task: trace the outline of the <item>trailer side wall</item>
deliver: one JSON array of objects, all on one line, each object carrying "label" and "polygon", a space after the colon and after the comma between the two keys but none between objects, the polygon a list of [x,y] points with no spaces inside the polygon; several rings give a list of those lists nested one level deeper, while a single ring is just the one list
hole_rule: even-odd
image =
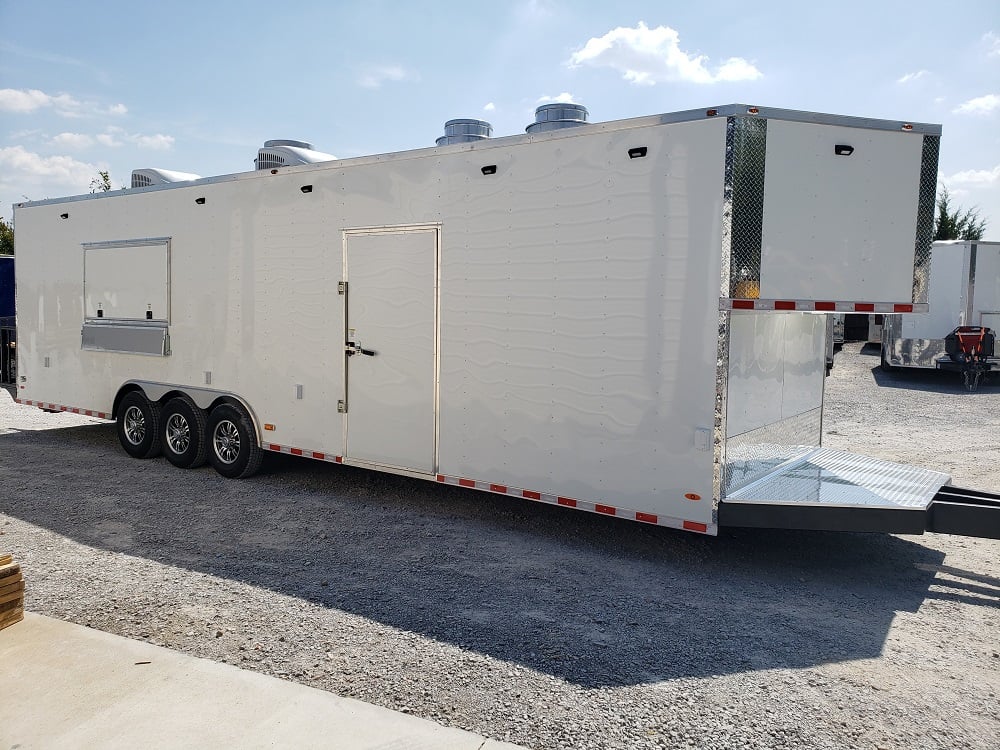
[{"label": "trailer side wall", "polygon": [[[28,380],[18,397],[110,412],[116,392],[127,379],[231,391],[251,406],[259,424],[273,424],[266,441],[350,459],[350,419],[336,410],[356,360],[344,358],[345,300],[336,287],[345,276],[344,250],[349,233],[371,228],[440,228],[438,283],[439,434],[418,437],[439,446],[433,471],[711,524],[713,451],[695,432],[709,433],[714,421],[725,131],[721,120],[598,131],[483,149],[453,147],[363,164],[326,164],[174,188],[18,209],[18,225],[26,250],[20,272],[28,305],[21,324],[27,335],[22,360]],[[82,244],[169,237],[169,356],[80,351],[84,315]],[[630,158],[627,150],[640,144],[649,150],[645,158]],[[396,429],[387,405],[383,429]],[[483,165],[496,165],[495,175],[483,175]]]}]

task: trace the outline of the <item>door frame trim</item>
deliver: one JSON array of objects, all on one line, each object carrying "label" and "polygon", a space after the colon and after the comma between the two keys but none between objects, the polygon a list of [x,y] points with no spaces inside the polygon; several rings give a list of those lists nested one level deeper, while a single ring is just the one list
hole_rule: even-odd
[{"label": "door frame trim", "polygon": [[[348,428],[350,419],[349,378],[348,358],[344,347],[347,340],[350,323],[348,315],[348,302],[351,291],[348,264],[348,241],[351,236],[390,234],[409,234],[423,232],[434,232],[434,240],[433,339],[434,343],[433,364],[433,433],[432,470],[428,475],[436,475],[440,470],[440,384],[441,362],[441,325],[440,316],[442,241],[442,223],[416,223],[414,224],[353,227],[342,230],[342,280],[348,282],[347,289],[342,301],[342,309],[344,325],[338,345],[342,348],[342,371],[343,397],[347,405],[347,412],[343,416],[342,444],[348,453]],[[400,467],[392,467],[397,471],[415,471]],[[375,466],[373,462],[356,459]],[[344,457],[354,462],[349,455]]]}]

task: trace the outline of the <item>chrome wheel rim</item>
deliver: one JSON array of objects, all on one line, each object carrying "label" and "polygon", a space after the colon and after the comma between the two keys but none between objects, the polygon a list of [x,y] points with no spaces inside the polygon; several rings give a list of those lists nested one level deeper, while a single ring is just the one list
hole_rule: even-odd
[{"label": "chrome wheel rim", "polygon": [[232,421],[222,420],[216,426],[213,433],[213,447],[217,458],[224,464],[231,464],[236,461],[240,453],[241,442],[237,426]]},{"label": "chrome wheel rim", "polygon": [[165,435],[166,441],[171,451],[178,455],[183,454],[188,450],[191,440],[191,431],[188,421],[180,414],[175,413],[169,416],[166,424]]},{"label": "chrome wheel rim", "polygon": [[137,406],[131,406],[126,409],[123,419],[125,438],[133,445],[139,446],[145,438],[146,434],[146,425],[144,416],[142,410]]}]

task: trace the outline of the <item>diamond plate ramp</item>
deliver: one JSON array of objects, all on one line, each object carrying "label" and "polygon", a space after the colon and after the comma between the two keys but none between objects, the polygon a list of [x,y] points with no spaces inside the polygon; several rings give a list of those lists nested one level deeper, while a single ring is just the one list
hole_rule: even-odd
[{"label": "diamond plate ramp", "polygon": [[737,490],[723,499],[727,503],[802,505],[825,507],[897,509],[902,510],[925,510],[941,486],[950,482],[950,476],[939,472],[830,449],[818,448],[804,456],[783,465],[770,474]]}]

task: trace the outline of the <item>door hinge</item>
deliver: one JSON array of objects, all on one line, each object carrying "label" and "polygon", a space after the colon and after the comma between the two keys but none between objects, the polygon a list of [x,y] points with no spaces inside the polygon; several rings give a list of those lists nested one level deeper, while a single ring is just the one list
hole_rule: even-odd
[{"label": "door hinge", "polygon": [[338,400],[337,409],[338,413],[347,413],[347,405],[346,400]]},{"label": "door hinge", "polygon": [[344,281],[338,281],[338,295],[345,295],[347,291],[348,282]]}]

